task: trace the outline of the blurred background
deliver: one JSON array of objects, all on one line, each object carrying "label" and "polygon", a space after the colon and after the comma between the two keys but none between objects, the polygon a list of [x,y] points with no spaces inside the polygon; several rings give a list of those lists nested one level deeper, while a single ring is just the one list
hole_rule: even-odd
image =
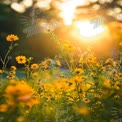
[{"label": "blurred background", "polygon": [[20,55],[24,55],[34,57],[34,62],[39,62],[47,57],[53,57],[58,54],[59,50],[54,41],[49,37],[48,32],[49,30],[54,32],[58,36],[60,40],[68,40],[72,42],[76,47],[80,47],[83,51],[90,45],[98,57],[115,57],[118,53],[119,49],[118,44],[122,39],[122,0],[0,0],[0,55],[3,59],[10,43],[7,42],[5,38],[8,34],[13,34],[18,35],[20,39],[18,42],[19,46],[15,48],[11,54],[13,58],[9,63],[9,65],[16,65],[14,56]]}]

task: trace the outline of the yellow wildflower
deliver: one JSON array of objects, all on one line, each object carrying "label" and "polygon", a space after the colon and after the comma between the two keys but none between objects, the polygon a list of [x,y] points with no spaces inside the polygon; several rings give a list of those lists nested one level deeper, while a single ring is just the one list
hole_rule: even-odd
[{"label": "yellow wildflower", "polygon": [[33,72],[35,73],[32,73],[32,77],[34,77],[35,78],[39,76],[39,74],[37,72]]},{"label": "yellow wildflower", "polygon": [[31,69],[35,70],[39,68],[39,65],[37,64],[32,64],[31,67]]},{"label": "yellow wildflower", "polygon": [[48,68],[48,65],[46,61],[42,61],[41,63],[41,67],[45,69]]},{"label": "yellow wildflower", "polygon": [[15,76],[10,74],[6,77],[9,79],[14,79],[15,77]]},{"label": "yellow wildflower", "polygon": [[111,87],[111,83],[110,79],[106,79],[104,83],[105,86],[107,87]]},{"label": "yellow wildflower", "polygon": [[6,112],[8,108],[8,105],[6,104],[1,104],[0,107],[0,112]]},{"label": "yellow wildflower", "polygon": [[17,119],[17,122],[25,122],[24,119],[24,117],[23,116],[19,116]]},{"label": "yellow wildflower", "polygon": [[85,115],[85,116],[89,114],[89,108],[84,106],[80,107],[74,107],[74,108],[79,114],[84,115]]},{"label": "yellow wildflower", "polygon": [[89,103],[91,101],[87,98],[83,98],[83,102],[85,103]]},{"label": "yellow wildflower", "polygon": [[52,59],[48,59],[46,60],[47,64],[51,64],[52,63]]},{"label": "yellow wildflower", "polygon": [[79,83],[83,82],[86,77],[84,76],[74,76],[73,79],[75,82]]},{"label": "yellow wildflower", "polygon": [[106,65],[108,63],[110,63],[114,60],[110,58],[109,58],[105,61]]},{"label": "yellow wildflower", "polygon": [[6,39],[7,41],[12,42],[10,41],[15,41],[19,40],[18,36],[13,34],[9,35],[6,37]]},{"label": "yellow wildflower", "polygon": [[9,98],[8,99],[8,103],[13,103],[14,104],[17,100],[19,104],[20,103],[27,106],[31,107],[36,104],[38,103],[37,97],[36,99],[33,95],[34,94],[34,90],[28,85],[23,81],[20,82],[18,82],[14,85],[11,85],[7,86],[6,90],[5,88],[5,97]]},{"label": "yellow wildflower", "polygon": [[115,61],[113,61],[112,64],[115,68],[117,66],[117,62]]},{"label": "yellow wildflower", "polygon": [[74,71],[75,73],[80,74],[84,73],[84,71],[80,68],[76,68]]},{"label": "yellow wildflower", "polygon": [[2,72],[4,71],[0,69],[0,74],[4,73]]},{"label": "yellow wildflower", "polygon": [[26,57],[24,56],[17,56],[16,59],[17,63],[20,64],[25,64],[26,62]]},{"label": "yellow wildflower", "polygon": [[115,87],[115,88],[119,90],[122,86],[122,84],[121,83],[117,81],[117,83],[116,81],[114,85]]},{"label": "yellow wildflower", "polygon": [[76,48],[72,45],[68,45],[67,44],[66,49],[70,51],[75,49]]},{"label": "yellow wildflower", "polygon": [[15,71],[11,71],[10,70],[9,75],[15,75],[17,73]]},{"label": "yellow wildflower", "polygon": [[91,77],[95,76],[95,74],[96,73],[92,72],[90,74]]},{"label": "yellow wildflower", "polygon": [[64,45],[69,45],[70,43],[70,41],[66,40],[64,41]]},{"label": "yellow wildflower", "polygon": [[15,66],[11,66],[11,70],[16,70],[17,68]]},{"label": "yellow wildflower", "polygon": [[61,64],[59,60],[56,60],[56,64],[57,66],[61,66]]}]

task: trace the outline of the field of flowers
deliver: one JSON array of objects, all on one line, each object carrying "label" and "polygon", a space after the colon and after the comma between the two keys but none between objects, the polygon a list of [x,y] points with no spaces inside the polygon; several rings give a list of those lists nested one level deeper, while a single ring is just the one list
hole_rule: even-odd
[{"label": "field of flowers", "polygon": [[[89,48],[84,52],[78,48],[73,46],[71,42],[67,40],[59,40],[53,32],[49,32],[50,37],[56,42],[58,47],[60,50],[60,55],[55,56],[53,59],[48,58],[38,64],[33,62],[33,57],[27,57],[23,55],[19,55],[15,57],[16,62],[20,65],[24,67],[20,74],[24,72],[25,76],[20,78],[17,75],[17,70],[20,70],[15,66],[11,66],[10,69],[6,68],[8,63],[11,58],[9,54],[15,46],[18,46],[17,42],[20,38],[16,35],[12,34],[7,36],[5,41],[8,41],[10,44],[8,51],[5,56],[4,59],[0,59],[3,65],[0,70],[0,122],[121,122],[122,120],[122,51],[121,53],[122,45],[122,41],[118,45],[120,50],[118,56],[115,60],[111,58],[103,59],[98,60],[91,48]],[[63,66],[65,63],[65,67]]]}]

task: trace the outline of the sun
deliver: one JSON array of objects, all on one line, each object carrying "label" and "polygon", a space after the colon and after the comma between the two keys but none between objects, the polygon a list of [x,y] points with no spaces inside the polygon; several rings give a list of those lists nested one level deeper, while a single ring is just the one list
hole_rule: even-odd
[{"label": "sun", "polygon": [[82,37],[87,38],[95,37],[102,34],[104,31],[105,30],[103,26],[102,25],[98,25],[98,26],[94,28],[94,24],[92,23],[89,22],[91,21],[83,21],[81,22],[77,22],[76,25],[78,29],[79,27],[80,34]]}]

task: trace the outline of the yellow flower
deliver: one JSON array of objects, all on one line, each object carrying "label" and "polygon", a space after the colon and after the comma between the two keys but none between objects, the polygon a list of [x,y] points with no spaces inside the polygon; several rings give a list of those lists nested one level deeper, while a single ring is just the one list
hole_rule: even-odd
[{"label": "yellow flower", "polygon": [[46,60],[47,64],[51,64],[52,63],[52,59],[48,59]]},{"label": "yellow flower", "polygon": [[39,102],[37,98],[36,97],[32,97],[30,100],[26,101],[25,100],[25,104],[31,108],[34,104],[35,105],[39,104]]},{"label": "yellow flower", "polygon": [[78,83],[79,83],[83,82],[86,77],[82,76],[74,76],[72,80]]},{"label": "yellow flower", "polygon": [[42,61],[41,63],[41,67],[45,69],[48,68],[48,65],[46,61]]},{"label": "yellow flower", "polygon": [[96,73],[92,72],[90,74],[91,77],[95,76],[95,74]]},{"label": "yellow flower", "polygon": [[69,45],[70,43],[70,41],[66,40],[64,41],[64,45]]},{"label": "yellow flower", "polygon": [[37,64],[32,64],[31,66],[31,70],[32,68],[34,70],[39,68],[39,65]]},{"label": "yellow flower", "polygon": [[17,122],[24,122],[24,117],[23,116],[19,116],[17,119]]},{"label": "yellow flower", "polygon": [[15,66],[11,66],[11,70],[16,70],[16,67]]},{"label": "yellow flower", "polygon": [[110,58],[109,58],[104,62],[107,64],[112,62],[114,60]]},{"label": "yellow flower", "polygon": [[113,61],[112,64],[115,68],[117,66],[117,62],[115,61]]},{"label": "yellow flower", "polygon": [[121,46],[122,46],[122,41],[118,44]]},{"label": "yellow flower", "polygon": [[57,66],[61,66],[61,64],[59,60],[57,60],[56,63]]},{"label": "yellow flower", "polygon": [[25,64],[26,62],[26,57],[24,56],[17,56],[16,59],[17,63],[20,64]]},{"label": "yellow flower", "polygon": [[39,74],[37,72],[33,72],[35,73],[32,73],[32,77],[34,77],[35,78],[39,76]]},{"label": "yellow flower", "polygon": [[83,98],[83,102],[85,103],[89,103],[91,101],[87,98]]},{"label": "yellow flower", "polygon": [[1,104],[0,107],[0,112],[6,112],[8,108],[8,105],[6,104]]},{"label": "yellow flower", "polygon": [[17,100],[18,104],[20,104],[18,103],[31,107],[36,104],[38,104],[38,100],[37,99],[34,95],[34,90],[31,88],[33,87],[31,87],[24,82],[25,81],[22,81],[18,82],[16,84],[12,84],[8,86],[7,87],[5,90],[5,94],[4,96],[8,98],[7,100],[9,101],[7,101],[10,105],[10,103],[15,104],[13,103],[17,104],[15,103]]},{"label": "yellow flower", "polygon": [[4,73],[2,72],[4,71],[0,69],[0,74]]},{"label": "yellow flower", "polygon": [[17,73],[15,71],[11,71],[10,70],[9,75],[15,75]]},{"label": "yellow flower", "polygon": [[104,83],[105,86],[107,87],[111,87],[111,81],[108,79],[106,79]]},{"label": "yellow flower", "polygon": [[19,40],[18,36],[13,34],[9,35],[6,37],[6,40],[12,42],[10,41],[15,41]]},{"label": "yellow flower", "polygon": [[80,107],[72,107],[80,114],[85,115],[85,116],[89,114],[89,108],[84,106]]},{"label": "yellow flower", "polygon": [[10,74],[6,77],[9,79],[14,79],[16,77],[12,74],[13,75]]},{"label": "yellow flower", "polygon": [[80,74],[84,73],[84,71],[80,68],[76,68],[74,71],[75,73]]},{"label": "yellow flower", "polygon": [[115,88],[119,90],[122,86],[122,84],[121,83],[117,81],[116,83],[115,81]]},{"label": "yellow flower", "polygon": [[75,47],[71,45],[67,45],[66,48],[66,49],[70,51],[75,49]]}]

